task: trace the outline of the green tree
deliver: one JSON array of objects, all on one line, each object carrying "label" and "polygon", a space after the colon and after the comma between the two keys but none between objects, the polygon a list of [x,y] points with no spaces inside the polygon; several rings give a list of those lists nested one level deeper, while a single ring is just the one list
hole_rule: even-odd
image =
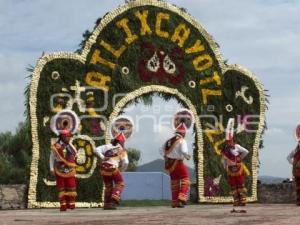
[{"label": "green tree", "polygon": [[24,184],[28,182],[30,174],[31,149],[31,141],[30,136],[28,130],[29,130],[28,123],[20,123],[19,124],[14,134],[9,132],[0,133],[0,184]]},{"label": "green tree", "polygon": [[128,152],[129,164],[127,170],[131,172],[136,171],[136,169],[138,165],[139,159],[140,161],[141,154],[139,150],[132,148],[128,148],[127,151]]}]

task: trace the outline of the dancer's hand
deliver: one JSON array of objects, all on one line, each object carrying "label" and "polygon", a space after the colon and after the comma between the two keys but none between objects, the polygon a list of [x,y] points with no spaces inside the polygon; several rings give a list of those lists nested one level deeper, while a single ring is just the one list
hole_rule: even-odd
[{"label": "dancer's hand", "polygon": [[185,158],[188,160],[192,159],[191,158],[191,156],[187,154],[186,156],[185,154]]}]

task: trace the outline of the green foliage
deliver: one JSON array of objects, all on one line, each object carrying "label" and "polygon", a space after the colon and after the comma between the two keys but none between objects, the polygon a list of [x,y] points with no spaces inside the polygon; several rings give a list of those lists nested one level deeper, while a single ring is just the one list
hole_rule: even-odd
[{"label": "green foliage", "polygon": [[27,123],[20,123],[14,135],[10,132],[1,133],[0,136],[0,184],[26,184],[29,180],[29,176],[31,156],[31,142],[29,134],[28,136],[28,131],[29,127]]},{"label": "green foliage", "polygon": [[84,35],[82,35],[84,39],[83,39],[79,45],[80,48],[75,51],[76,53],[80,54],[86,43],[86,42],[91,35],[92,33],[90,31],[86,30],[83,34]]},{"label": "green foliage", "polygon": [[[30,87],[30,83],[29,81],[28,84],[26,86],[24,91],[25,101],[24,103],[25,107],[24,115],[26,116],[26,120],[28,124],[30,120],[29,111],[29,101]],[[26,69],[29,74],[26,78],[27,79],[30,81],[31,81],[32,77],[32,74],[34,70],[34,67],[31,65],[29,65]],[[30,126],[28,126],[28,130],[27,131],[29,132],[27,132],[30,136]]]},{"label": "green foliage", "polygon": [[129,160],[129,164],[127,170],[127,171],[131,172],[136,171],[138,165],[139,159],[140,161],[141,154],[139,150],[132,148],[128,148],[127,151]]}]

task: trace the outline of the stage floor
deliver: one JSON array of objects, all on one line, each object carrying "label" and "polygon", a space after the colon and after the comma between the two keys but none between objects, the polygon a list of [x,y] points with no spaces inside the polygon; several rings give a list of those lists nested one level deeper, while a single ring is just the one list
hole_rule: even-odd
[{"label": "stage floor", "polygon": [[120,209],[111,211],[96,208],[88,209],[78,209],[61,213],[56,209],[0,210],[0,224],[3,225],[49,225],[73,224],[88,225],[131,225],[140,224],[163,225],[179,225],[200,224],[207,225],[220,224],[249,225],[258,224],[262,225],[271,224],[273,225],[278,224],[284,225],[291,224],[300,225],[300,207],[292,204],[249,204],[246,208],[248,212],[244,214],[245,213],[233,214],[229,211],[233,208],[229,205],[190,205],[183,209],[173,209],[169,207],[121,207]]}]

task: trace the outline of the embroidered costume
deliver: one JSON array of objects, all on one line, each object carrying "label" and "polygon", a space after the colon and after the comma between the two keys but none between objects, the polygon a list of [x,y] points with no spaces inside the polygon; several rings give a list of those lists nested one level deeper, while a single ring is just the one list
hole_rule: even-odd
[{"label": "embroidered costume", "polygon": [[299,207],[300,205],[300,125],[298,125],[296,129],[296,138],[298,141],[298,143],[295,149],[288,155],[287,159],[289,162],[289,163],[293,165],[292,169],[292,173],[294,178],[296,189],[296,203]]},{"label": "embroidered costume", "polygon": [[75,179],[76,172],[75,168],[76,166],[75,159],[77,151],[73,145],[69,141],[72,136],[71,132],[68,130],[62,130],[59,136],[59,140],[51,146],[50,160],[50,171],[55,175],[56,179],[56,185],[59,193],[58,195],[60,203],[60,210],[64,211],[67,209],[75,209],[75,200],[77,195],[76,190],[76,177]]},{"label": "embroidered costume", "polygon": [[[231,188],[231,192],[234,200],[233,206],[245,206],[246,204],[247,190],[245,186],[245,176],[246,174],[242,160],[245,158],[249,151],[238,144],[234,144],[233,129],[234,119],[229,119],[229,120],[226,132],[226,142],[225,146],[222,150],[222,156],[224,167],[226,170],[228,178],[228,182]],[[232,212],[236,212],[234,208]],[[244,209],[242,212],[246,212]]]},{"label": "embroidered costume", "polygon": [[112,143],[107,145],[100,146],[95,149],[95,153],[102,159],[101,170],[101,174],[105,187],[104,205],[104,209],[116,209],[116,207],[119,203],[121,198],[121,194],[124,188],[124,181],[121,172],[126,170],[129,162],[127,152],[124,148],[125,137],[123,133],[121,133],[113,139]]},{"label": "embroidered costume", "polygon": [[181,123],[176,130],[175,136],[170,139],[161,147],[160,152],[161,155],[164,156],[165,162],[165,169],[169,172],[171,180],[172,204],[173,208],[179,207],[179,208],[183,207],[186,203],[188,198],[188,193],[190,185],[189,173],[187,166],[183,162],[184,158],[189,160],[192,157],[188,154],[188,150],[186,140],[184,139],[186,131],[185,123]]}]

